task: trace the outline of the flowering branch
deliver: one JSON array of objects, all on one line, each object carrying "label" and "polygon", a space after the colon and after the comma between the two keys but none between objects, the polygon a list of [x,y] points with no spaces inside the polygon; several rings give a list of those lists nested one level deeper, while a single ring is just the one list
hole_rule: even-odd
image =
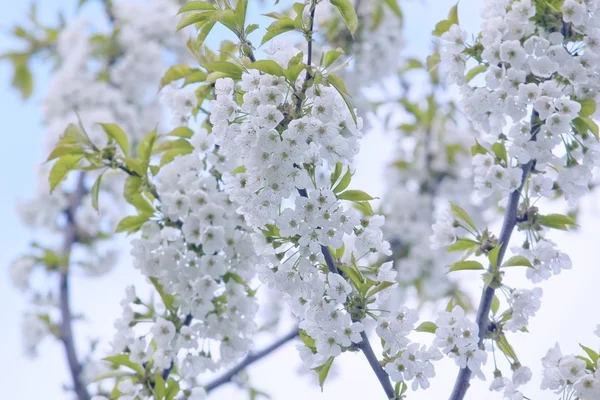
[{"label": "flowering branch", "polygon": [[[501,265],[513,231],[517,223],[517,214],[520,197],[524,186],[536,160],[532,160],[521,166],[522,172],[522,176],[520,186],[510,194],[499,239],[498,240],[500,247],[496,265]],[[496,288],[489,284],[482,292],[479,306],[477,312],[476,320],[479,330],[479,340],[478,345],[481,347],[488,332],[488,318],[491,308]],[[470,385],[471,371],[468,367],[460,369],[451,395],[449,400],[463,400]],[[530,140],[535,140],[536,131],[538,127],[532,123],[531,131],[532,139]],[[532,120],[537,119],[537,112],[533,111]],[[493,266],[490,264],[488,271],[492,270]]]},{"label": "flowering branch", "polygon": [[65,264],[60,272],[60,286],[59,290],[60,294],[61,330],[61,339],[63,343],[73,384],[73,388],[77,396],[77,400],[89,400],[90,396],[84,384],[80,378],[82,370],[82,366],[78,358],[75,346],[72,327],[72,316],[70,304],[69,289],[69,273],[68,260],[73,246],[77,241],[77,228],[74,219],[74,215],[75,211],[80,204],[85,193],[85,174],[80,172],[76,188],[67,211],[67,225],[65,229],[62,253],[66,260]]},{"label": "flowering branch", "polygon": [[298,328],[294,327],[291,331],[263,349],[255,353],[249,352],[245,359],[235,366],[225,374],[208,383],[205,387],[206,392],[212,391],[220,386],[229,382],[237,375],[247,367],[255,362],[260,360],[281,347],[298,336]]}]

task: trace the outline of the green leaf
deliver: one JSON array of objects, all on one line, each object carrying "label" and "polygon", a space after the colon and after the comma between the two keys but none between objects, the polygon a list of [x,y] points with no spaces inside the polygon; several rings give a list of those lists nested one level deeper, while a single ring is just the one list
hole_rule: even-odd
[{"label": "green leaf", "polygon": [[499,308],[500,304],[500,302],[497,296],[495,294],[492,300],[491,307],[492,314],[495,315],[497,312]]},{"label": "green leaf", "polygon": [[124,232],[133,233],[139,230],[144,223],[150,219],[151,215],[140,215],[136,216],[130,216],[126,217],[120,221],[116,229],[116,232]]},{"label": "green leaf", "polygon": [[359,190],[348,190],[346,191],[341,193],[337,195],[338,198],[342,200],[346,200],[355,202],[362,201],[366,201],[373,200],[374,198],[363,191]]},{"label": "green leaf", "polygon": [[173,307],[174,296],[165,293],[162,285],[159,283],[157,278],[151,276],[150,280],[153,285],[161,298],[165,306],[170,311]]},{"label": "green leaf", "polygon": [[529,260],[525,257],[521,255],[515,255],[508,259],[502,266],[502,267],[506,267],[523,266],[533,268],[533,266]]},{"label": "green leaf", "polygon": [[321,389],[321,391],[323,391],[323,387],[328,374],[331,368],[333,362],[335,358],[333,357],[329,357],[329,359],[322,365],[312,369],[318,373],[319,382]]},{"label": "green leaf", "polygon": [[118,125],[110,123],[101,123],[101,125],[106,134],[114,139],[122,150],[125,156],[128,156],[129,150],[129,144],[128,140],[127,135]]},{"label": "green leaf", "polygon": [[444,20],[437,23],[434,30],[431,34],[437,37],[441,37],[444,33],[448,31],[453,24],[453,23],[448,20]]},{"label": "green leaf", "polygon": [[422,323],[415,329],[418,332],[422,332],[435,334],[436,331],[438,327],[437,326],[434,322],[427,321]]},{"label": "green leaf", "polygon": [[470,82],[473,78],[482,73],[486,71],[488,67],[487,65],[478,65],[468,71],[465,78],[466,82]]},{"label": "green leaf", "polygon": [[315,340],[311,337],[303,330],[299,330],[299,335],[302,341],[306,346],[307,347],[312,350],[315,350],[316,348]]},{"label": "green leaf", "polygon": [[197,11],[216,10],[215,5],[211,3],[203,1],[189,1],[179,9],[178,14],[191,11]]},{"label": "green leaf", "polygon": [[537,219],[540,224],[544,226],[561,230],[568,230],[568,226],[577,226],[576,222],[570,217],[566,215],[556,214],[550,214],[548,215],[538,215]]},{"label": "green leaf", "polygon": [[283,68],[276,62],[272,60],[259,60],[249,65],[248,68],[255,69],[268,74],[281,77],[285,76]]},{"label": "green leaf", "polygon": [[141,163],[143,170],[142,176],[146,175],[146,170],[148,167],[153,148],[157,138],[157,134],[155,130],[145,136],[140,144],[139,151],[139,159]]},{"label": "green leaf", "polygon": [[97,178],[91,189],[92,204],[93,208],[97,211],[99,211],[98,201],[99,193],[101,182],[104,172],[102,172]]},{"label": "green leaf", "polygon": [[446,251],[449,252],[462,251],[471,249],[480,246],[480,243],[474,240],[463,238],[459,238],[456,242],[447,247]]},{"label": "green leaf", "polygon": [[177,64],[170,67],[165,73],[161,79],[160,83],[159,90],[170,83],[174,81],[178,80],[187,76],[194,72],[194,69],[187,65],[183,64]]},{"label": "green leaf", "polygon": [[52,160],[63,156],[68,154],[73,155],[84,154],[84,150],[80,145],[74,144],[63,144],[59,143],[51,152],[46,161],[47,162]]},{"label": "green leaf", "polygon": [[198,70],[184,77],[184,83],[183,81],[182,87],[184,87],[190,84],[197,83],[205,81],[207,75],[204,71]]},{"label": "green leaf", "polygon": [[180,386],[178,382],[174,379],[171,376],[168,380],[167,384],[167,388],[165,394],[165,400],[172,400],[179,394],[180,390]]},{"label": "green leaf", "polygon": [[488,258],[493,268],[496,268],[498,263],[498,259],[499,253],[502,247],[502,246],[499,242],[499,244],[495,246],[492,250],[490,250],[488,254]]},{"label": "green leaf", "polygon": [[582,356],[575,356],[575,358],[577,358],[585,362],[586,363],[586,367],[585,368],[589,370],[594,370],[596,366],[587,358]]},{"label": "green leaf", "polygon": [[165,382],[161,374],[162,371],[158,370],[155,373],[154,377],[155,381],[154,388],[154,395],[155,393],[154,399],[157,400],[163,400],[165,396]]},{"label": "green leaf", "polygon": [[[227,10],[218,11],[214,13],[214,19],[222,24],[238,36],[238,28],[234,11],[230,9]],[[239,30],[241,30],[240,26]]]},{"label": "green leaf", "polygon": [[505,147],[503,143],[502,143],[497,142],[492,145],[492,150],[498,159],[507,162],[507,152]]},{"label": "green leaf", "polygon": [[380,292],[396,284],[395,282],[385,281],[383,281],[370,289],[366,296],[371,297]]},{"label": "green leaf", "polygon": [[465,270],[483,270],[485,269],[482,264],[476,261],[468,260],[466,261],[461,261],[454,263],[448,272],[451,272]]},{"label": "green leaf", "polygon": [[465,222],[478,233],[479,231],[476,225],[472,219],[470,217],[466,211],[459,206],[453,203],[451,203],[451,208],[454,214],[463,221]]},{"label": "green leaf", "polygon": [[277,36],[286,32],[291,31],[296,29],[296,25],[294,21],[290,18],[285,17],[273,22],[267,29],[267,33],[263,37],[262,42],[261,40],[261,45],[264,45],[268,41]]},{"label": "green leaf", "polygon": [[331,65],[344,53],[343,49],[339,48],[325,52],[324,58],[323,67],[327,68]]},{"label": "green leaf", "polygon": [[429,71],[433,70],[435,68],[439,65],[441,61],[441,57],[439,53],[437,52],[427,57],[426,62],[427,67]]},{"label": "green leaf", "polygon": [[343,164],[342,166],[341,162],[336,162],[333,173],[332,174],[330,178],[330,187],[332,187],[339,178],[340,177],[343,170]]},{"label": "green leaf", "polygon": [[585,100],[581,100],[577,101],[581,104],[580,116],[587,117],[591,116],[596,110],[596,104],[594,100],[595,99],[583,99]]},{"label": "green leaf", "polygon": [[[348,167],[346,172],[340,181],[337,185],[333,190],[334,193],[337,194],[343,191],[348,187],[351,182],[352,175],[350,169],[350,167]],[[332,184],[334,183],[332,180]]]},{"label": "green leaf", "polygon": [[20,91],[22,99],[26,99],[30,97],[33,91],[33,77],[31,72],[26,63],[22,62],[14,64],[14,73],[12,81],[12,86]]},{"label": "green leaf", "polygon": [[222,72],[235,79],[241,79],[242,73],[244,72],[243,68],[235,64],[225,61],[218,61],[209,63],[204,66],[211,71]]},{"label": "green leaf", "polygon": [[401,9],[397,1],[398,0],[385,0],[386,3],[391,9],[398,18],[403,19],[403,14]]},{"label": "green leaf", "polygon": [[207,20],[203,23],[199,24],[199,28],[197,36],[197,41],[196,46],[201,47],[217,21],[215,20]]},{"label": "green leaf", "polygon": [[135,196],[140,194],[143,183],[143,180],[139,177],[132,176],[128,176],[125,181],[124,188],[124,197],[127,202],[131,203]]},{"label": "green leaf", "polygon": [[163,141],[157,145],[154,146],[152,153],[153,155],[158,154],[165,151],[175,149],[182,149],[185,151],[179,154],[188,154],[193,152],[194,148],[192,144],[187,140],[183,138],[179,138],[181,139]]},{"label": "green leaf", "polygon": [[144,370],[141,365],[130,361],[128,354],[121,354],[102,358],[104,360],[113,364],[117,366],[124,366],[129,368],[135,371],[140,374],[144,374]]},{"label": "green leaf", "polygon": [[481,145],[477,140],[476,143],[476,144],[471,147],[471,152],[472,156],[475,156],[476,154],[480,154],[484,155],[489,153],[488,152],[486,148]]},{"label": "green leaf", "polygon": [[457,6],[458,8],[458,3],[456,3],[451,9],[449,12],[448,17],[448,21],[452,23],[457,25],[459,24],[458,13]]},{"label": "green leaf", "polygon": [[355,33],[358,26],[358,18],[355,11],[353,4],[350,0],[330,0],[330,3],[337,8],[345,23],[352,35]]},{"label": "green leaf", "polygon": [[593,365],[596,365],[598,360],[600,357],[600,355],[592,349],[582,345],[583,344],[579,344],[580,346],[586,353],[590,358],[592,362]]},{"label": "green leaf", "polygon": [[588,128],[596,138],[597,140],[599,137],[599,128],[596,122],[594,121],[590,118],[586,116],[582,117],[579,117],[575,119],[581,118]]},{"label": "green leaf", "polygon": [[145,171],[141,164],[137,159],[131,158],[124,158],[123,160],[127,168],[140,176],[144,176],[145,175]]},{"label": "green leaf", "polygon": [[514,361],[518,361],[518,358],[512,347],[507,340],[505,335],[503,333],[499,333],[496,341],[499,349],[508,357],[513,359]]},{"label": "green leaf", "polygon": [[354,202],[354,207],[363,213],[363,215],[368,216],[373,216],[374,214],[373,210],[369,202],[367,201],[363,201],[365,202]]},{"label": "green leaf", "polygon": [[177,32],[189,26],[194,24],[201,23],[209,19],[214,15],[216,15],[217,11],[205,11],[201,12],[196,12],[187,14],[182,17],[177,26],[176,29]]},{"label": "green leaf", "polygon": [[338,92],[341,96],[345,103],[352,117],[356,126],[357,123],[357,118],[353,107],[348,98],[350,97],[344,84],[342,79],[338,76],[334,74],[329,73],[327,76],[327,82],[333,86]]},{"label": "green leaf", "polygon": [[258,29],[259,29],[259,25],[257,24],[250,24],[246,29],[246,33],[247,37],[249,35]]},{"label": "green leaf", "polygon": [[182,126],[180,126],[167,133],[167,136],[172,136],[186,138],[190,139],[194,135],[194,131],[188,127]]},{"label": "green leaf", "polygon": [[235,16],[238,27],[242,29],[244,28],[246,16],[247,8],[248,4],[248,0],[238,0],[236,5],[235,12]]},{"label": "green leaf", "polygon": [[91,381],[91,383],[96,383],[107,379],[122,378],[129,377],[127,378],[132,378],[136,376],[136,374],[134,373],[116,369],[117,370],[111,370],[101,373],[100,374],[95,376]]},{"label": "green leaf", "polygon": [[338,265],[337,268],[341,270],[350,280],[354,285],[352,285],[356,288],[360,287],[360,286],[363,282],[363,278],[359,271],[354,266]]},{"label": "green leaf", "polygon": [[67,154],[58,159],[54,164],[51,169],[49,177],[50,187],[50,192],[52,193],[58,184],[67,176],[69,172],[77,167],[80,161],[84,156],[80,154]]}]

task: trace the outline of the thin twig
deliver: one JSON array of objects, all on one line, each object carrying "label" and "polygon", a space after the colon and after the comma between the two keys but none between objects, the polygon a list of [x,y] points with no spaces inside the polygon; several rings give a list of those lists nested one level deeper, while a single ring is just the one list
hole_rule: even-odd
[{"label": "thin twig", "polygon": [[229,382],[248,366],[260,360],[284,345],[298,336],[298,327],[294,327],[290,332],[263,349],[255,353],[249,353],[246,358],[223,375],[208,383],[205,387],[206,392],[210,392],[220,386]]},{"label": "thin twig", "polygon": [[70,305],[69,286],[69,260],[72,249],[77,240],[77,229],[75,221],[75,211],[80,205],[85,194],[85,175],[82,171],[79,175],[76,188],[72,196],[67,212],[67,225],[64,232],[62,251],[62,255],[66,259],[64,264],[60,271],[60,285],[59,289],[61,321],[61,340],[63,343],[72,380],[73,384],[73,389],[77,396],[77,400],[89,400],[90,396],[85,385],[81,379],[82,366],[79,360],[75,346],[72,325],[72,314]]}]

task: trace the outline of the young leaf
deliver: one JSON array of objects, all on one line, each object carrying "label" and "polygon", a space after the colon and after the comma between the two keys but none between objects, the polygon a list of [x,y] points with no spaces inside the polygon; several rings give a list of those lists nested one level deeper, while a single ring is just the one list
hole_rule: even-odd
[{"label": "young leaf", "polygon": [[451,204],[451,208],[454,214],[459,218],[465,222],[471,227],[478,233],[479,231],[476,225],[472,219],[470,217],[466,211],[459,206],[452,203]]},{"label": "young leaf", "polygon": [[249,65],[248,68],[255,69],[268,74],[281,77],[285,75],[283,68],[276,62],[272,60],[259,60]]},{"label": "young leaf", "polygon": [[184,15],[179,22],[176,28],[176,31],[179,31],[193,24],[199,23],[204,21],[210,18],[216,12],[212,11],[205,11],[203,12],[197,12]]},{"label": "young leaf", "polygon": [[142,366],[129,360],[129,354],[120,354],[117,355],[106,357],[103,360],[107,361],[117,366],[124,366],[129,368],[135,371],[140,374],[144,373]]},{"label": "young leaf", "polygon": [[131,216],[126,217],[120,221],[116,229],[116,232],[124,232],[133,233],[139,230],[144,223],[150,219],[151,215],[143,214],[145,215]]},{"label": "young leaf", "polygon": [[91,189],[92,205],[93,208],[97,211],[99,211],[98,200],[100,187],[102,178],[105,171],[104,170],[97,178]]},{"label": "young leaf", "polygon": [[261,40],[261,45],[263,45],[268,41],[277,36],[286,32],[296,29],[296,25],[294,21],[290,18],[285,17],[273,22],[267,29],[267,33],[263,37],[262,42]]},{"label": "young leaf", "polygon": [[329,359],[322,365],[312,369],[315,370],[318,374],[319,382],[321,389],[321,391],[323,391],[323,387],[328,374],[335,358],[333,357],[329,357]]},{"label": "young leaf", "polygon": [[238,0],[235,10],[235,16],[237,24],[240,29],[243,29],[245,24],[246,15],[248,3],[248,0]]},{"label": "young leaf", "polygon": [[454,263],[448,272],[458,271],[465,270],[483,270],[485,269],[481,263],[480,263],[476,261],[468,260],[466,261],[461,261]]},{"label": "young leaf", "polygon": [[160,82],[159,90],[170,83],[174,81],[178,80],[187,76],[194,72],[194,69],[187,65],[183,64],[177,64],[170,67],[165,73],[162,78]]},{"label": "young leaf", "polygon": [[597,362],[600,357],[600,355],[596,352],[590,348],[587,347],[580,344],[579,343],[580,346],[586,353],[590,358],[593,364],[593,365],[597,365]]},{"label": "young leaf", "polygon": [[187,138],[189,139],[194,135],[194,131],[188,127],[182,126],[181,126],[174,129],[167,134],[167,136],[171,136]]},{"label": "young leaf", "polygon": [[422,323],[415,329],[415,330],[419,332],[423,332],[435,334],[436,331],[438,327],[437,326],[434,322],[427,321]]},{"label": "young leaf", "polygon": [[596,110],[596,104],[594,100],[592,99],[583,99],[585,100],[581,100],[577,101],[581,104],[581,109],[579,114],[584,117],[588,117],[592,115]]},{"label": "young leaf", "polygon": [[[352,174],[351,173],[350,168],[349,166],[346,172],[340,181],[337,185],[333,190],[333,192],[337,194],[345,190],[349,185],[351,181]],[[332,184],[334,183],[333,181]]]},{"label": "young leaf", "polygon": [[69,172],[77,167],[79,162],[84,156],[80,154],[67,154],[58,159],[54,164],[50,172],[49,178],[50,186],[50,192],[52,193],[58,184],[67,176]]},{"label": "young leaf", "polygon": [[451,9],[449,12],[448,17],[448,21],[452,23],[457,25],[459,24],[458,13],[457,6],[458,8],[458,3],[456,3]]},{"label": "young leaf", "polygon": [[195,11],[199,11],[214,10],[216,9],[214,4],[204,1],[189,1],[179,9],[178,14],[180,14],[184,12]]},{"label": "young leaf", "polygon": [[330,0],[331,4],[337,8],[341,16],[352,35],[355,33],[358,26],[358,18],[355,11],[353,4],[350,0]]},{"label": "young leaf", "polygon": [[497,266],[499,253],[502,247],[500,243],[493,248],[493,249],[489,251],[488,256],[489,261],[493,268],[496,268]]},{"label": "young leaf", "polygon": [[570,217],[566,215],[556,214],[550,214],[548,215],[538,215],[537,219],[540,224],[548,227],[563,230],[567,230],[569,226],[577,226],[576,222]]},{"label": "young leaf", "polygon": [[493,315],[495,315],[497,312],[499,308],[500,304],[500,302],[497,296],[495,294],[492,300],[491,309]]},{"label": "young leaf", "polygon": [[144,171],[141,175],[145,175],[147,167],[148,167],[153,148],[157,138],[157,134],[155,130],[145,136],[140,144],[139,151],[139,158]]},{"label": "young leaf", "polygon": [[503,267],[523,266],[533,268],[533,266],[529,260],[525,257],[521,255],[515,255],[508,259],[502,266]]},{"label": "young leaf", "polygon": [[398,0],[385,0],[386,4],[390,7],[396,16],[401,19],[403,18],[403,14],[401,9],[397,1]]},{"label": "young leaf", "polygon": [[106,134],[114,139],[122,150],[125,156],[128,156],[129,150],[129,144],[128,140],[127,135],[118,125],[110,123],[101,123],[101,125]]},{"label": "young leaf", "polygon": [[449,252],[462,251],[472,249],[479,246],[481,244],[480,243],[474,240],[463,238],[459,238],[456,242],[447,247],[446,251]]},{"label": "young leaf", "polygon": [[360,190],[348,190],[346,191],[341,193],[336,196],[340,199],[356,202],[361,201],[367,201],[375,199],[366,193]]}]

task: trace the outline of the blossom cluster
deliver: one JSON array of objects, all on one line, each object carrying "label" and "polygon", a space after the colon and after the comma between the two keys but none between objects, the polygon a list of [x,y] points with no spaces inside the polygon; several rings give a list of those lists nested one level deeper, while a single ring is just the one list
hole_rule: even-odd
[{"label": "blossom cluster", "polygon": [[[246,353],[256,327],[254,321],[258,306],[255,297],[255,292],[249,285],[256,273],[254,266],[262,261],[256,256],[250,234],[243,220],[236,212],[236,208],[210,171],[223,168],[217,149],[213,149],[212,138],[205,129],[199,129],[190,140],[197,150],[189,154],[180,156],[162,167],[156,177],[156,190],[164,219],[146,222],[142,227],[142,237],[132,241],[132,254],[135,267],[160,287],[163,295],[172,297],[173,305],[167,304],[165,314],[153,317],[152,327],[141,332],[140,328],[146,326],[137,322],[133,308],[137,298],[131,288],[123,304],[123,314],[115,325],[117,329],[112,345],[115,353],[128,352],[131,361],[143,365],[152,358],[154,368],[161,370],[172,368],[172,363],[176,363],[182,376],[190,379],[207,371],[213,371],[235,362]],[[152,352],[150,340],[155,343],[156,347]],[[178,311],[173,313],[172,306]]]},{"label": "blossom cluster", "polygon": [[[585,357],[572,355],[563,355],[558,343],[550,349],[542,360],[543,372],[543,376],[541,388],[563,394],[565,396],[577,398],[583,400],[590,400],[600,398],[600,377],[598,359],[597,353],[594,350],[584,347],[588,357],[592,357],[591,360]],[[600,324],[595,333],[600,337]]]}]

